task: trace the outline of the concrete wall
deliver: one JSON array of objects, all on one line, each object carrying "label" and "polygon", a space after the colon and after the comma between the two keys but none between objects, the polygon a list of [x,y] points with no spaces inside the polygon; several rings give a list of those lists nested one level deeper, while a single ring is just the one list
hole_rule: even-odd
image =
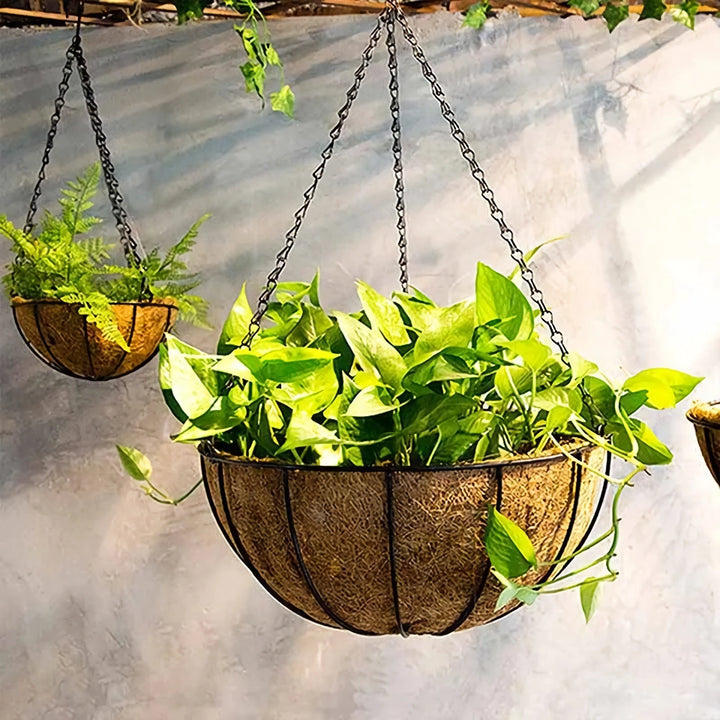
[{"label": "concrete wall", "polygon": [[[5,720],[405,720],[527,720],[719,720],[720,711],[720,492],[707,473],[681,409],[657,421],[657,431],[676,451],[676,463],[640,479],[624,505],[619,581],[607,590],[595,619],[586,628],[575,596],[547,598],[499,623],[443,639],[366,639],[304,623],[267,596],[225,545],[200,492],[177,510],[147,501],[118,469],[113,443],[141,446],[155,460],[156,481],[179,495],[199,474],[194,449],[173,446],[166,437],[175,429],[155,384],[155,364],[123,380],[96,385],[62,377],[40,364],[19,341],[6,306],[0,315],[2,415],[0,497],[0,716]],[[720,225],[720,25],[704,17],[693,34],[669,22],[626,22],[610,37],[600,23],[553,19],[492,21],[481,34],[459,29],[457,17],[435,16],[412,19],[523,247],[565,234],[537,263],[537,275],[571,347],[601,363],[614,376],[661,364],[709,376],[699,395],[713,398],[720,387],[718,248]],[[88,30],[85,45],[130,213],[147,245],[168,245],[202,212],[212,212],[194,257],[219,324],[243,280],[256,294],[287,229],[362,50],[371,19],[339,18],[274,22],[273,33],[299,101],[295,123],[261,108],[241,91],[238,44],[229,25]],[[356,275],[389,292],[396,281],[388,126],[382,55],[358,101],[338,158],[331,164],[286,273],[300,279],[322,266],[325,304],[349,309]],[[411,280],[441,301],[470,294],[476,258],[508,268],[506,253],[405,47],[401,75],[406,150]],[[26,32],[1,29],[0,34],[0,208],[21,223],[37,167],[69,31]],[[49,196],[95,158],[78,89],[74,85],[50,173]],[[183,327],[183,337],[209,350],[215,335]]]}]

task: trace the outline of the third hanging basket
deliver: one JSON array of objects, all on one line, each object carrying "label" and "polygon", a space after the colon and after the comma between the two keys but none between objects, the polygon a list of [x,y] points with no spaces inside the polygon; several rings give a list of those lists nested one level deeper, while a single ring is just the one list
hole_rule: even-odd
[{"label": "third hanging basket", "polygon": [[711,402],[699,402],[694,404],[687,413],[687,418],[693,423],[696,435],[704,460],[714,479],[720,486],[720,400]]},{"label": "third hanging basket", "polygon": [[[599,476],[561,454],[442,468],[365,467],[353,468],[283,466],[271,463],[242,461],[204,444],[201,448],[203,474],[210,505],[229,544],[271,595],[287,607],[309,620],[364,635],[421,634],[444,635],[486,623],[509,612],[494,610],[503,587],[492,574],[483,542],[488,502],[524,527],[541,556],[560,559],[583,544],[594,520]],[[601,472],[605,452],[594,448],[574,450],[574,458]],[[549,579],[546,569],[527,576],[533,583]]]}]

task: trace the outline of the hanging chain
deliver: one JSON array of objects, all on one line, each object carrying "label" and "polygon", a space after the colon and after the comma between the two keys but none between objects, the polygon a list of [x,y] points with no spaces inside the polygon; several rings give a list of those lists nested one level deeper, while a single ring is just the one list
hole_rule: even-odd
[{"label": "hanging chain", "polygon": [[338,112],[338,121],[329,133],[330,140],[321,153],[322,160],[312,174],[313,181],[304,194],[304,202],[294,215],[294,224],[286,234],[284,248],[277,254],[274,269],[268,274],[265,286],[259,297],[256,310],[249,324],[247,333],[240,346],[249,348],[254,338],[260,330],[262,319],[267,310],[270,299],[278,283],[279,277],[284,269],[310,204],[325,170],[327,163],[332,156],[335,144],[342,131],[381,36],[382,28],[389,11],[387,7],[380,15],[376,25],[370,35],[368,43],[361,57],[361,62],[354,74],[354,82],[346,94],[346,102]]},{"label": "hanging chain", "polygon": [[565,344],[563,335],[556,327],[552,311],[547,307],[542,293],[536,285],[533,271],[525,262],[522,251],[515,242],[513,232],[506,224],[503,213],[496,203],[494,193],[487,183],[484,172],[478,163],[474,152],[468,143],[465,134],[458,124],[453,111],[446,99],[438,80],[403,13],[399,11],[398,19],[406,39],[410,45],[415,58],[420,65],[424,76],[430,84],[432,93],[439,103],[442,115],[449,124],[452,137],[457,141],[463,157],[467,162],[472,175],[478,183],[482,197],[489,206],[491,216],[500,229],[500,235],[510,248],[510,256],[520,268],[522,278],[530,289],[530,297],[541,311],[541,318],[550,332],[551,340],[560,351],[563,360],[567,365],[569,361],[569,353]]},{"label": "hanging chain", "polygon": [[73,68],[73,62],[77,63],[78,72],[91,124],[95,137],[112,211],[120,237],[126,259],[130,266],[139,266],[146,254],[139,241],[135,239],[124,206],[124,202],[107,145],[107,138],[104,133],[87,66],[82,49],[80,32],[84,3],[80,2],[74,36],[66,52],[66,60],[61,81],[59,85],[37,182],[34,189],[24,228],[24,233],[30,233],[34,225],[34,219],[38,209],[37,203],[41,195],[42,188],[58,128]]},{"label": "hanging chain", "polygon": [[400,282],[403,292],[408,293],[408,272],[404,183],[402,159],[402,150],[400,116],[397,50],[395,39],[395,21],[398,11],[397,6],[393,3],[389,3],[390,10],[387,15],[385,23],[387,29],[386,42],[388,53],[388,66],[390,77],[389,83],[392,143],[392,149],[394,160],[393,170],[395,178],[396,205],[400,276]]},{"label": "hanging chain", "polygon": [[139,241],[134,238],[124,206],[124,199],[121,193],[107,143],[107,138],[104,132],[89,73],[82,49],[80,38],[78,34],[75,46],[75,55],[82,88],[91,125],[94,132],[108,194],[125,256],[129,265],[139,267],[142,263],[145,253]]},{"label": "hanging chain", "polygon": [[46,178],[45,172],[50,160],[50,156],[53,149],[62,110],[65,104],[65,97],[69,87],[69,83],[72,73],[75,54],[75,45],[77,37],[76,35],[65,53],[66,59],[61,80],[58,87],[58,92],[54,106],[54,111],[51,116],[49,129],[40,169],[24,225],[24,233],[29,235],[34,225],[34,219],[38,209],[37,202],[41,195],[43,182]]},{"label": "hanging chain", "polygon": [[[489,207],[491,216],[499,228],[501,237],[509,247],[511,257],[519,267],[523,279],[530,291],[530,298],[540,310],[540,317],[550,333],[550,339],[559,350],[562,361],[570,368],[570,356],[562,332],[557,328],[553,313],[546,304],[543,293],[537,286],[533,270],[526,262],[522,251],[515,242],[513,231],[506,224],[503,211],[497,205],[493,191],[487,183],[484,172],[477,161],[475,153],[468,143],[465,135],[458,123],[440,84],[404,14],[397,5],[397,0],[387,0],[396,12],[397,19],[402,28],[405,39],[411,47],[412,52],[432,90],[433,95],[440,105],[441,113],[450,126],[451,134],[458,144],[462,155],[468,164],[472,175],[478,183],[482,197]],[[578,386],[584,403],[592,415],[600,415],[595,403],[582,382]]]}]

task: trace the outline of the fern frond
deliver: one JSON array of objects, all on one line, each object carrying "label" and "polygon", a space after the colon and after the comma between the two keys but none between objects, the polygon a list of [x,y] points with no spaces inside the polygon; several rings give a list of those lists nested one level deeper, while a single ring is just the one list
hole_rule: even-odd
[{"label": "fern frond", "polygon": [[76,241],[78,246],[82,248],[86,255],[88,260],[94,264],[99,265],[106,260],[110,259],[109,250],[113,248],[115,244],[107,243],[102,237],[94,237]]},{"label": "fern frond", "polygon": [[206,329],[213,329],[207,317],[209,306],[206,300],[196,295],[182,294],[174,298],[178,304],[178,313],[181,320]]},{"label": "fern frond", "polygon": [[[211,215],[205,214],[195,222],[181,239],[169,249],[162,263],[162,267],[164,268],[175,263],[177,258],[189,252],[195,246],[195,239],[199,232],[201,226]],[[186,265],[182,262],[182,270],[186,269]]]},{"label": "fern frond", "polygon": [[101,221],[97,218],[86,217],[85,213],[93,206],[92,199],[97,192],[100,176],[100,162],[92,164],[77,180],[68,182],[66,188],[61,191],[62,195],[59,202],[62,207],[62,220],[70,234],[72,239],[78,234],[82,234]]},{"label": "fern frond", "polygon": [[105,339],[118,345],[127,352],[131,351],[118,326],[116,317],[109,300],[102,292],[91,292],[87,294],[73,291],[72,287],[65,287],[66,292],[60,294],[60,288],[58,292],[58,298],[67,304],[79,304],[78,313],[86,317],[88,322],[96,325]]}]

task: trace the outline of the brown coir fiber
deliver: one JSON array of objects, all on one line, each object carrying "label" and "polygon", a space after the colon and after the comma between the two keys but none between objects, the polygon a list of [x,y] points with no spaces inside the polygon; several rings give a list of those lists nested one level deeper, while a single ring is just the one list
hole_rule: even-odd
[{"label": "brown coir fiber", "polygon": [[693,424],[700,449],[707,466],[716,481],[720,486],[720,401],[708,402],[696,402],[691,406],[686,415]]},{"label": "brown coir fiber", "polygon": [[171,329],[177,316],[177,307],[174,300],[167,298],[151,302],[127,303],[114,303],[112,307],[118,321],[118,326],[130,349],[129,354],[115,343],[105,339],[95,325],[87,322],[86,318],[78,313],[78,306],[51,300],[28,300],[12,298],[12,307],[16,323],[24,340],[39,357],[54,369],[75,377],[92,380],[105,380],[120,377],[137,369],[153,357],[166,331]]},{"label": "brown coir fiber", "polygon": [[[278,599],[297,612],[320,623],[370,634],[393,634],[399,632],[393,593],[388,515],[388,482],[392,493],[394,549],[398,609],[404,632],[415,634],[440,633],[481,625],[507,612],[493,610],[502,587],[490,572],[483,544],[488,502],[495,505],[528,533],[541,560],[553,560],[575,550],[590,523],[600,478],[562,455],[444,468],[362,468],[288,467],[233,458],[205,444],[200,448],[208,498],[226,539],[263,584]],[[600,472],[605,452],[597,448],[581,448],[573,451],[578,458]],[[545,577],[546,569],[527,576],[534,581]],[[293,520],[297,544],[293,540],[289,519]]]}]

